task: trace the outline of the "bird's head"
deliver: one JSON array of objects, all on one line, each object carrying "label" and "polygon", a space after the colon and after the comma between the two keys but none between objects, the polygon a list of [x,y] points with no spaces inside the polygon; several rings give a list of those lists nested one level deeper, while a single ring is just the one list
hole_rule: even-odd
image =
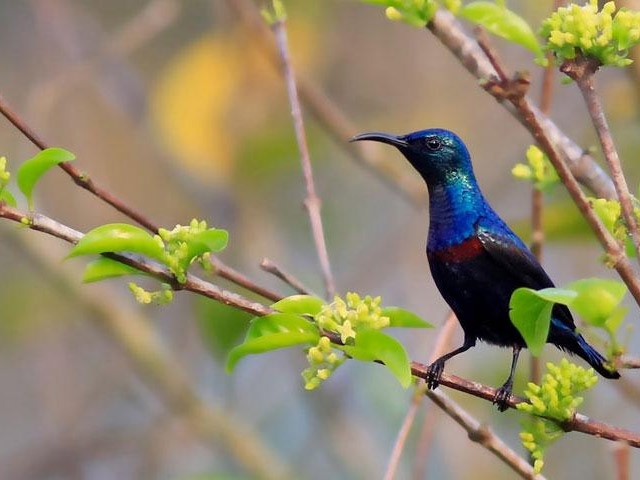
[{"label": "bird's head", "polygon": [[468,151],[462,140],[455,133],[442,129],[427,129],[399,136],[380,132],[365,133],[354,136],[350,141],[360,141],[369,140],[388,144],[396,147],[409,161],[425,180],[429,186],[452,182],[460,178],[473,178],[473,172]]}]

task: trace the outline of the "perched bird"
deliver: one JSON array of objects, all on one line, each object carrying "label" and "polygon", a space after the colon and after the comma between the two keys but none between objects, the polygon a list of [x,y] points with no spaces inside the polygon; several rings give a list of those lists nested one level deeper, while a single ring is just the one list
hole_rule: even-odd
[{"label": "perched bird", "polygon": [[[427,386],[432,389],[437,387],[446,361],[474,346],[477,340],[514,349],[509,377],[496,394],[494,402],[501,411],[507,409],[507,401],[511,393],[514,373],[520,351],[526,345],[521,335],[509,319],[509,305],[511,294],[519,287],[538,289],[553,287],[553,283],[529,249],[488,204],[477,183],[467,148],[457,135],[445,129],[428,129],[400,136],[376,132],[357,135],[350,141],[376,141],[395,146],[425,180],[429,193],[429,209],[430,221],[426,252],[432,276],[438,289],[457,317],[464,331],[464,342],[462,346],[442,356],[428,367]],[[600,354],[578,333],[571,314],[566,306],[557,304],[553,308],[548,341],[561,349],[579,356],[605,378],[619,378],[619,373],[606,367],[606,359]]]}]

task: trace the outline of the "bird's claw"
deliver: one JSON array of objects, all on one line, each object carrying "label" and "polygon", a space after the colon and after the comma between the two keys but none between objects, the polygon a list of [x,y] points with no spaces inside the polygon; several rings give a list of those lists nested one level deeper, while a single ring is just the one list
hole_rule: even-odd
[{"label": "bird's claw", "polygon": [[506,383],[497,390],[493,400],[493,404],[497,406],[498,410],[502,412],[508,409],[509,405],[508,402],[511,396],[512,392],[512,383]]},{"label": "bird's claw", "polygon": [[426,382],[428,389],[433,390],[439,386],[440,379],[444,369],[444,362],[442,362],[437,360],[427,367],[426,378]]}]

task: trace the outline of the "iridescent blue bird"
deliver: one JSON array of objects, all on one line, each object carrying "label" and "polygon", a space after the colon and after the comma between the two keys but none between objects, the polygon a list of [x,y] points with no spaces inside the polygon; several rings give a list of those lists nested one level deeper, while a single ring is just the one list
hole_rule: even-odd
[{"label": "iridescent blue bird", "polygon": [[[437,388],[446,360],[469,349],[479,340],[514,349],[509,377],[499,390],[494,400],[500,410],[506,410],[519,353],[526,345],[521,335],[511,322],[509,316],[509,301],[514,290],[520,287],[540,289],[554,286],[553,282],[521,239],[511,230],[486,201],[476,181],[468,151],[462,140],[452,132],[442,129],[428,129],[400,136],[376,132],[357,135],[351,141],[371,140],[388,144],[397,148],[425,180],[429,193],[429,207],[430,223],[426,250],[431,273],[438,289],[457,317],[464,331],[464,342],[462,346],[442,356],[429,366],[427,382],[429,389]],[[580,357],[606,378],[619,378],[619,373],[606,367],[606,360],[578,333],[570,312],[564,305],[555,305],[552,311],[552,318],[547,342]]]}]

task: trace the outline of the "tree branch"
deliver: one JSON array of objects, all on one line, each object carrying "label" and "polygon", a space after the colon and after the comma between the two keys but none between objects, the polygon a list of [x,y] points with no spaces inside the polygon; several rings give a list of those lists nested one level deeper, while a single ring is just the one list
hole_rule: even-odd
[{"label": "tree branch", "polygon": [[594,74],[600,66],[599,60],[588,57],[579,56],[574,59],[564,62],[560,70],[575,81],[581,92],[595,128],[606,160],[608,164],[621,207],[622,214],[633,242],[636,252],[638,261],[640,262],[640,235],[631,196],[621,165],[620,159],[612,137],[600,99],[595,90]]},{"label": "tree branch", "polygon": [[284,20],[277,20],[272,26],[280,58],[288,94],[296,137],[301,157],[300,158],[304,177],[307,196],[303,203],[307,210],[310,220],[313,237],[322,272],[327,298],[332,298],[336,293],[335,281],[331,269],[325,238],[321,214],[321,201],[316,192],[309,152],[305,134],[303,118],[297,91],[296,81],[290,57],[288,46],[287,34]]},{"label": "tree branch", "polygon": [[278,265],[268,258],[264,258],[260,263],[260,267],[265,271],[277,277],[287,284],[297,292],[304,295],[314,295],[303,283],[290,273],[283,270]]}]

